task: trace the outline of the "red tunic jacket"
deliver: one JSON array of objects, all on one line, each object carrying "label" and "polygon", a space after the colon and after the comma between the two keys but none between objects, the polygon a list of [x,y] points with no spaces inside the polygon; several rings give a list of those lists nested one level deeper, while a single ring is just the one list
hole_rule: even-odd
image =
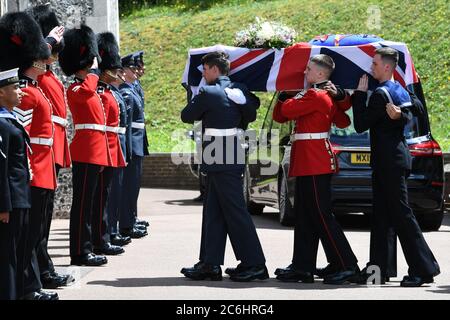
[{"label": "red tunic jacket", "polygon": [[[68,105],[72,114],[73,120],[75,127],[75,135],[70,147],[72,161],[94,164],[104,166],[111,166],[111,158],[108,147],[108,141],[106,133],[106,117],[104,108],[101,99],[96,91],[99,77],[94,74],[88,74],[84,81],[77,80],[68,87],[67,94]],[[76,129],[82,126],[87,126],[95,126],[96,129]]]},{"label": "red tunic jacket", "polygon": [[112,162],[111,167],[125,167],[126,163],[124,157],[121,147],[119,137],[117,130],[119,129],[119,118],[120,112],[118,103],[111,91],[109,85],[100,83],[97,91],[101,98],[104,108],[106,116],[107,134],[108,140],[109,150],[111,157]]},{"label": "red tunic jacket", "polygon": [[52,141],[54,133],[54,128],[52,120],[52,105],[38,86],[37,82],[27,78],[27,80],[21,80],[21,89],[25,94],[19,106],[14,108],[14,112],[21,123],[29,134],[31,143],[31,152],[29,152],[29,157],[33,176],[29,185],[45,189],[55,190],[57,185]]},{"label": "red tunic jacket", "polygon": [[53,147],[55,159],[55,163],[64,168],[70,167],[71,161],[65,124],[60,123],[67,119],[67,107],[66,94],[64,86],[52,71],[48,70],[46,73],[38,78],[38,82],[40,87],[48,99],[51,101],[53,109],[53,119],[55,131],[54,134],[54,140]]},{"label": "red tunic jacket", "polygon": [[[351,107],[350,100],[348,96],[342,101],[334,102],[325,90],[309,89],[302,98],[297,99],[295,98],[289,99],[284,102],[278,102],[273,111],[273,119],[278,122],[282,123],[291,120],[296,120],[295,133],[314,133],[329,132],[333,122],[340,128],[344,128],[350,125],[350,118],[343,112]],[[331,145],[328,139],[318,139],[314,140],[297,140],[292,144],[289,176],[303,176],[335,173],[338,169],[337,161]]]}]

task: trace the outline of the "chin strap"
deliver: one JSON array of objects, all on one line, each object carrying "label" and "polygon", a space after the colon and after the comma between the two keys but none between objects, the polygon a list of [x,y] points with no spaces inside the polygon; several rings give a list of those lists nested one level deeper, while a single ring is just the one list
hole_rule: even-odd
[{"label": "chin strap", "polygon": [[47,65],[43,63],[35,62],[34,61],[32,67],[39,69],[43,71],[47,71]]}]

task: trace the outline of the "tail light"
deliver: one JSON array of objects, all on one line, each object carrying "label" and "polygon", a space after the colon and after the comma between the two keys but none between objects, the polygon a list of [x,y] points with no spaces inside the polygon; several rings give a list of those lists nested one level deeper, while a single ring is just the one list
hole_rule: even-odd
[{"label": "tail light", "polygon": [[436,141],[432,140],[424,142],[410,145],[409,147],[411,155],[413,156],[420,157],[424,157],[441,156],[443,155],[442,151],[439,145]]}]

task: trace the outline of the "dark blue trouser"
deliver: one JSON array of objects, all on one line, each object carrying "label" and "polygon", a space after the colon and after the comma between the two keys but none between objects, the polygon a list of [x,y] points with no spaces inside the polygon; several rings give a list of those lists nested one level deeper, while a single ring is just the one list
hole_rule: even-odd
[{"label": "dark blue trouser", "polygon": [[123,187],[124,168],[114,168],[110,191],[106,209],[109,222],[109,234],[113,235],[118,233],[118,223],[120,216],[120,207],[122,202],[124,198],[123,195],[126,191]]},{"label": "dark blue trouser", "polygon": [[396,244],[391,239],[392,233],[397,234],[407,263],[409,267],[408,271],[409,275],[416,276],[432,276],[437,275],[440,271],[439,266],[432,252],[428,246],[423,236],[422,232],[412,211],[408,203],[408,196],[406,178],[409,173],[405,170],[392,168],[383,170],[374,170],[372,180],[374,204],[374,211],[372,216],[371,231],[370,260],[369,264],[374,264],[380,267],[382,274],[390,275],[392,263],[392,246]]},{"label": "dark blue trouser", "polygon": [[10,214],[9,224],[0,223],[0,300],[14,300],[23,296],[23,280],[25,245],[28,223],[29,213],[28,209],[14,209]]},{"label": "dark blue trouser", "polygon": [[204,238],[202,242],[204,249],[204,262],[215,265],[222,265],[224,262],[224,258],[227,234],[229,237],[236,257],[241,260],[241,263],[246,266],[260,265],[265,264],[265,259],[261,245],[257,235],[255,227],[246,206],[243,193],[243,186],[242,175],[240,171],[225,171],[223,172],[208,172],[206,196],[207,195],[205,212],[204,217]]},{"label": "dark blue trouser", "polygon": [[143,157],[133,156],[128,165],[124,170],[123,183],[123,190],[125,190],[122,200],[120,213],[119,224],[120,229],[132,228],[136,220],[137,212],[137,205],[138,199],[141,183],[142,167],[142,163]]}]

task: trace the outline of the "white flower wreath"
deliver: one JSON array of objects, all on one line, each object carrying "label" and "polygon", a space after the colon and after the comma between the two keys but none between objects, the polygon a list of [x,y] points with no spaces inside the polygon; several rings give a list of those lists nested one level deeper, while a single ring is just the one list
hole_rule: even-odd
[{"label": "white flower wreath", "polygon": [[235,46],[250,48],[283,48],[294,44],[297,34],[295,30],[278,22],[266,21],[256,16],[256,22],[248,26],[248,28],[237,32],[235,38]]}]

